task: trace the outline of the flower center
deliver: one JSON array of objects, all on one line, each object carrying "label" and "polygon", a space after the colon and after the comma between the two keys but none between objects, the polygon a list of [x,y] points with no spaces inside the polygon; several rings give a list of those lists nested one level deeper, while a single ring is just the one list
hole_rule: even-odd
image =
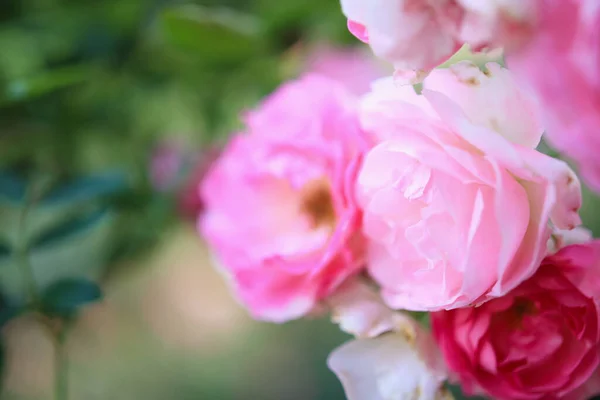
[{"label": "flower center", "polygon": [[511,308],[508,312],[508,318],[510,325],[516,328],[521,328],[523,320],[526,316],[535,315],[538,311],[536,306],[534,302],[528,299],[524,298],[517,298]]},{"label": "flower center", "polygon": [[329,182],[324,179],[316,179],[307,183],[301,190],[301,211],[309,217],[314,227],[328,226],[332,228],[334,227],[336,220],[335,210]]}]

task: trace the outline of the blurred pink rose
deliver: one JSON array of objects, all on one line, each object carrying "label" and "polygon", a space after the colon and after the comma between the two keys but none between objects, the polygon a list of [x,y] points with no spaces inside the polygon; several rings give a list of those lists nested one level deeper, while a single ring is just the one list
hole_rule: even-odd
[{"label": "blurred pink rose", "polygon": [[575,161],[579,167],[583,177],[595,191],[600,191],[600,158],[598,154],[600,146],[600,2],[596,0],[568,0],[556,1],[538,0],[538,21],[531,39],[523,46],[507,55],[507,64],[523,82],[530,85],[537,93],[544,107],[547,127],[547,138],[551,145]]},{"label": "blurred pink rose", "polygon": [[349,21],[348,26],[351,32],[360,39],[368,43],[376,55],[393,63],[396,68],[402,70],[429,70],[440,64],[454,54],[463,44],[457,40],[463,17],[463,11],[454,0],[341,0],[342,9]]},{"label": "blurred pink rose", "polygon": [[410,86],[397,86],[390,79],[377,82],[372,92],[365,97],[361,109],[361,122],[364,128],[376,136],[379,144],[367,153],[358,176],[357,196],[364,212],[363,229],[370,242],[368,264],[371,275],[381,285],[383,299],[393,308],[415,310],[432,310],[449,309],[477,304],[505,294],[533,274],[546,253],[551,231],[550,222],[558,229],[571,229],[580,223],[578,213],[581,203],[581,191],[577,178],[565,163],[534,151],[543,130],[538,121],[535,102],[517,86],[508,71],[495,64],[487,64],[488,71],[484,73],[471,63],[461,62],[448,69],[434,70],[424,82],[423,94],[418,96]]},{"label": "blurred pink rose", "polygon": [[464,12],[465,17],[459,35],[461,41],[470,44],[474,49],[490,45],[504,48],[510,50],[518,46],[529,37],[535,24],[537,10],[536,3],[540,0],[456,0]]},{"label": "blurred pink rose", "polygon": [[369,52],[362,48],[337,48],[332,46],[322,45],[312,51],[308,57],[305,68],[308,73],[313,73],[328,77],[339,82],[352,92],[358,95],[364,94],[369,91],[371,82],[386,75],[390,72]]},{"label": "blurred pink rose", "polygon": [[440,312],[431,314],[433,332],[451,370],[456,376],[467,393],[481,392],[497,399],[515,400],[554,399],[585,400],[598,392],[599,377],[596,371],[599,361],[599,311],[597,299],[600,294],[600,240],[583,245],[572,245],[545,259],[537,273],[504,297],[490,301],[479,307]]},{"label": "blurred pink rose", "polygon": [[200,150],[195,163],[177,195],[179,213],[187,220],[196,221],[198,217],[204,209],[204,202],[198,192],[198,188],[214,161],[219,157],[221,150],[220,146],[216,145]]},{"label": "blurred pink rose", "polygon": [[361,156],[371,144],[360,129],[356,111],[356,100],[337,83],[319,76],[309,76],[297,81],[283,85],[256,110],[246,115],[247,131],[233,138],[202,184],[201,193],[206,205],[205,215],[200,222],[200,228],[216,254],[216,258],[230,277],[241,300],[256,318],[279,322],[299,317],[307,313],[346,279],[363,268],[363,241],[360,231],[360,214],[352,190]]},{"label": "blurred pink rose", "polygon": [[163,192],[173,190],[179,183],[184,165],[189,157],[189,154],[186,154],[184,144],[172,140],[160,143],[154,148],[150,158],[149,171],[149,176],[150,182],[155,190]]}]

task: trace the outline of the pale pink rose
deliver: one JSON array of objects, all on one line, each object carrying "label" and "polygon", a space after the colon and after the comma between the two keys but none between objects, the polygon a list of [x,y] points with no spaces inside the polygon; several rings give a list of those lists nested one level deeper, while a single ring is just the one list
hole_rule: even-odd
[{"label": "pale pink rose", "polygon": [[546,253],[552,225],[558,229],[571,229],[581,223],[577,212],[582,202],[578,179],[565,163],[534,151],[543,130],[537,119],[536,104],[514,81],[508,71],[495,64],[488,64],[485,75],[473,64],[462,62],[448,69],[434,71],[424,82],[423,95],[417,95],[411,87],[395,85],[391,80],[377,82],[371,93],[365,96],[361,108],[361,123],[380,143],[366,154],[357,182],[357,196],[364,212],[363,229],[370,242],[368,261],[369,273],[381,285],[383,299],[392,307],[419,311],[449,309],[477,304],[505,294],[533,274]]},{"label": "pale pink rose", "polygon": [[231,279],[238,296],[256,318],[279,322],[299,317],[307,313],[345,280],[363,268],[363,241],[360,231],[361,214],[355,202],[352,189],[361,155],[371,145],[360,129],[356,112],[356,100],[336,82],[317,76],[309,76],[282,86],[256,110],[246,115],[247,131],[233,138],[202,184],[201,191],[206,210],[199,227],[216,254],[219,263]]},{"label": "pale pink rose", "polygon": [[391,72],[375,58],[372,53],[363,48],[338,48],[324,44],[317,47],[309,53],[306,62],[305,69],[307,73],[314,73],[338,81],[353,93],[360,95],[369,91],[371,82],[388,74]]},{"label": "pale pink rose", "polygon": [[[399,333],[389,333],[375,338],[352,340],[333,351],[328,360],[329,367],[339,378],[344,388],[348,400],[376,400],[399,399],[430,400],[441,400],[453,398],[443,389],[443,384],[446,378],[445,371],[441,366],[441,356],[439,369],[428,364],[421,354],[421,350],[430,351],[431,347],[421,347],[416,343],[411,341]],[[420,334],[429,335],[422,329]]]},{"label": "pale pink rose", "polygon": [[342,9],[349,21],[348,26],[351,32],[360,39],[369,43],[374,53],[378,56],[393,63],[398,70],[430,70],[452,56],[463,44],[457,39],[463,17],[463,10],[452,0],[341,0]]},{"label": "pale pink rose", "polygon": [[537,0],[538,10],[537,21],[533,33],[526,44],[507,54],[507,64],[524,83],[528,84],[536,91],[545,111],[547,130],[547,138],[550,144],[576,162],[584,178],[594,190],[600,191],[600,158],[598,154],[600,146],[600,2],[596,0],[565,0],[559,1]]},{"label": "pale pink rose", "polygon": [[330,303],[335,321],[347,332],[356,335],[359,339],[348,342],[332,352],[328,360],[329,367],[338,376],[344,387],[348,400],[367,400],[404,399],[427,400],[444,399],[447,394],[442,387],[447,376],[444,361],[431,335],[409,316],[389,309],[370,287],[361,282],[352,281],[347,283],[331,298]]},{"label": "pale pink rose", "polygon": [[600,391],[597,369],[600,355],[599,307],[600,285],[600,240],[581,245],[572,245],[545,259],[535,275],[502,298],[492,300],[478,307],[431,313],[433,332],[451,370],[467,393],[484,393],[496,399],[517,400],[554,399],[585,400]]}]

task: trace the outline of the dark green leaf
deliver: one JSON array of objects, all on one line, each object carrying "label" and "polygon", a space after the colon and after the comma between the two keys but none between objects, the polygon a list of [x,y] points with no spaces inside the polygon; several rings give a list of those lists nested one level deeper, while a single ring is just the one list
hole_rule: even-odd
[{"label": "dark green leaf", "polygon": [[[77,223],[73,225],[63,226],[50,234],[38,238],[31,247],[27,258],[30,264],[37,288],[42,291],[56,283],[68,278],[80,278],[95,281],[103,275],[112,244],[116,219],[115,213],[110,210],[106,209],[87,214],[81,219],[76,219]],[[27,284],[23,270],[22,261],[18,258],[9,256],[0,257],[0,289],[11,301],[20,302],[25,301],[27,296],[23,289]]]},{"label": "dark green leaf", "polygon": [[9,301],[4,295],[0,294],[0,329],[9,321],[13,318],[20,314],[23,308]]},{"label": "dark green leaf", "polygon": [[209,9],[202,7],[189,5],[170,9],[163,13],[162,18],[163,31],[167,42],[179,49],[200,57],[205,62],[235,62],[248,58],[258,51],[260,43],[260,33],[258,21],[250,15],[243,14],[226,9]]},{"label": "dark green leaf", "polygon": [[0,259],[5,257],[9,257],[12,251],[11,250],[7,245],[1,242],[0,243]]},{"label": "dark green leaf", "polygon": [[102,298],[102,293],[100,288],[96,283],[82,279],[66,279],[55,283],[48,288],[42,295],[42,304],[44,311],[48,314],[68,317],[74,315],[81,307],[99,300]]},{"label": "dark green leaf", "polygon": [[26,182],[16,175],[8,172],[0,172],[0,199],[9,201],[15,203],[20,203],[24,201],[26,190]]},{"label": "dark green leaf", "polygon": [[54,206],[52,205],[79,203],[89,201],[99,197],[105,196],[114,195],[122,191],[128,186],[124,175],[120,172],[107,172],[107,173],[91,176],[82,177],[49,193],[41,202],[41,206]]},{"label": "dark green leaf", "polygon": [[92,229],[96,225],[100,223],[110,212],[106,209],[101,209],[89,214],[67,221],[63,224],[53,228],[39,236],[30,246],[31,249],[34,249],[46,246],[50,246],[54,243],[73,238],[85,231]]},{"label": "dark green leaf", "polygon": [[87,67],[74,66],[76,67],[67,67],[46,72],[40,75],[29,78],[16,79],[8,83],[4,95],[3,102],[10,102],[19,101],[43,95],[59,89],[83,82],[89,78],[91,70]]}]

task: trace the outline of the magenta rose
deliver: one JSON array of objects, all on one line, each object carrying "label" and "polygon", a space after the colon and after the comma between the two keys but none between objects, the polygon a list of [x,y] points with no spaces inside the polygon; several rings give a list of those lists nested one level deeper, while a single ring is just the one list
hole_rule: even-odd
[{"label": "magenta rose", "polygon": [[497,399],[515,400],[554,399],[585,400],[599,390],[597,369],[599,361],[599,311],[597,299],[600,294],[600,240],[581,245],[572,245],[545,259],[537,273],[504,297],[487,302],[483,306],[431,313],[433,332],[449,367],[467,393],[482,393]]},{"label": "magenta rose", "polygon": [[397,86],[391,79],[377,82],[360,107],[363,127],[374,135],[379,143],[367,153],[358,176],[357,196],[364,213],[363,229],[369,240],[368,271],[381,287],[384,300],[392,308],[426,311],[457,308],[477,304],[503,295],[534,274],[546,252],[547,242],[553,228],[571,229],[581,222],[577,213],[582,201],[578,179],[565,163],[533,150],[540,140],[543,129],[539,123],[536,104],[515,82],[509,72],[496,64],[488,64],[486,74],[472,64],[464,62],[443,70],[435,70],[425,79],[423,93],[419,95],[409,86]]},{"label": "magenta rose", "polygon": [[256,318],[279,322],[299,317],[307,313],[346,279],[364,267],[364,245],[360,230],[361,214],[353,196],[353,183],[362,155],[371,144],[360,128],[356,112],[356,99],[337,83],[322,77],[312,75],[297,81],[283,85],[256,110],[246,114],[246,131],[234,137],[209,172],[200,189],[206,210],[199,226],[223,269],[231,279],[238,296]]}]

